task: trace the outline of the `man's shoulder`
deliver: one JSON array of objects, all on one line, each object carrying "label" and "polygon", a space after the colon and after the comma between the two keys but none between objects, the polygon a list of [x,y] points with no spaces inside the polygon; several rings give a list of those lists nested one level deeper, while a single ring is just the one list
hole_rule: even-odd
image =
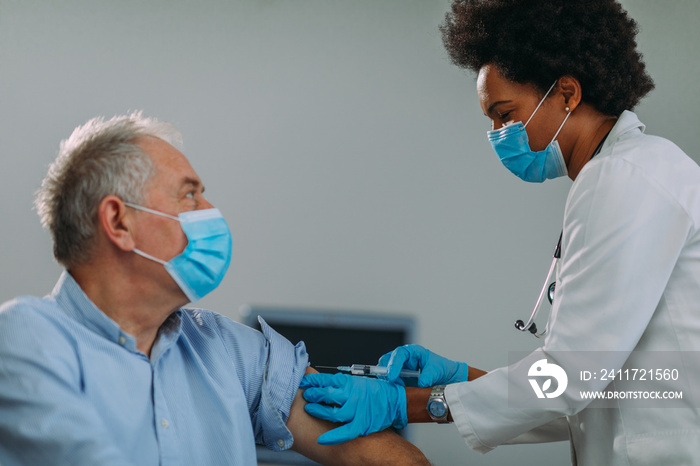
[{"label": "man's shoulder", "polygon": [[232,328],[244,332],[259,332],[248,326],[234,320],[224,315],[211,310],[199,308],[181,308],[180,313],[183,323],[187,323],[194,326],[202,328]]},{"label": "man's shoulder", "polygon": [[49,297],[45,298],[40,298],[33,296],[21,296],[0,304],[0,325],[4,326],[15,325],[19,323],[27,324],[33,321],[47,321],[60,320],[60,314],[56,301]]},{"label": "man's shoulder", "polygon": [[190,337],[202,338],[215,337],[225,339],[234,338],[241,343],[245,343],[260,345],[264,345],[264,338],[261,332],[221,314],[210,310],[195,308],[182,308],[180,312],[182,323],[183,332]]},{"label": "man's shoulder", "polygon": [[72,346],[71,321],[52,298],[41,298],[30,296],[22,296],[6,302],[0,305],[0,350],[11,348],[13,352],[22,350],[33,351],[32,348],[42,347],[48,350],[59,350],[59,347]]},{"label": "man's shoulder", "polygon": [[255,365],[268,359],[271,353],[278,354],[285,358],[291,358],[300,351],[305,355],[305,348],[303,344],[294,345],[282,335],[277,332],[261,319],[261,330],[257,330],[218,313],[202,309],[184,308],[179,311],[182,324],[182,336],[189,341],[195,349],[203,351],[211,351],[221,345],[228,356],[241,362],[241,366],[250,365]]}]

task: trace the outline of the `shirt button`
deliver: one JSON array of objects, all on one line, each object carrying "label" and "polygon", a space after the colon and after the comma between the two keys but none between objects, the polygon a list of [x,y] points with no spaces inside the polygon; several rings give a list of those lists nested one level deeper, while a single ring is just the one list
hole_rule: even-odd
[{"label": "shirt button", "polygon": [[124,346],[127,340],[125,336],[124,335],[120,335],[118,339],[118,341],[119,345]]},{"label": "shirt button", "polygon": [[279,439],[277,442],[280,447],[284,447],[285,445],[285,441],[283,439]]},{"label": "shirt button", "polygon": [[166,419],[162,419],[161,421],[161,425],[164,429],[167,428],[168,428],[169,424],[167,420]]}]

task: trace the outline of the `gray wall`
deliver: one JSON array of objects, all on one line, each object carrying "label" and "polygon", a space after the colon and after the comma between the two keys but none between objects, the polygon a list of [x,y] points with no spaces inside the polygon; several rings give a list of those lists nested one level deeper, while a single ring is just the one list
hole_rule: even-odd
[{"label": "gray wall", "polygon": [[[506,363],[508,351],[533,348],[538,342],[513,330],[511,322],[530,313],[558,236],[569,179],[560,179],[540,185],[525,184],[506,172],[488,146],[485,133],[489,126],[476,101],[473,76],[449,64],[436,29],[449,5],[448,0],[293,0],[149,0],[0,0],[0,219],[0,302],[21,294],[42,295],[50,291],[61,269],[52,260],[49,235],[42,230],[32,206],[33,195],[59,145],[75,126],[96,115],[113,116],[136,108],[175,124],[185,133],[185,152],[205,182],[209,199],[225,213],[234,235],[234,259],[222,286],[199,304],[238,319],[241,304],[257,303],[410,313],[419,317],[419,342],[440,353],[488,370]],[[640,24],[639,44],[658,87],[637,109],[649,132],[671,138],[698,161],[697,138],[699,7],[697,0],[629,0],[622,2]],[[569,445],[502,447],[484,457],[467,449],[453,426],[418,426],[415,441],[436,464],[559,464],[567,462]]]}]

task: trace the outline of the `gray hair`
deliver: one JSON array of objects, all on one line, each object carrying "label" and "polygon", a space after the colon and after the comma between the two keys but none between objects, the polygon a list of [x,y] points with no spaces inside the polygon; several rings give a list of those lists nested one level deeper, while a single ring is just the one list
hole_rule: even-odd
[{"label": "gray hair", "polygon": [[58,156],[50,166],[48,172],[36,194],[35,203],[42,225],[50,231],[54,245],[54,256],[59,263],[67,268],[83,263],[91,258],[98,221],[98,206],[106,196],[115,195],[124,201],[139,204],[143,202],[146,182],[156,173],[150,157],[138,145],[143,137],[155,137],[177,146],[181,145],[181,133],[171,125],[145,116],[139,111],[123,116],[116,116],[106,121],[99,116],[76,128],[68,139],[61,142]]}]

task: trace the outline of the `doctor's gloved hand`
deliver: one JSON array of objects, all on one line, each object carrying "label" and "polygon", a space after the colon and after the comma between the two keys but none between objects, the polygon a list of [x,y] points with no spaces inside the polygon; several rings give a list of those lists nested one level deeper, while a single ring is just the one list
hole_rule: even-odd
[{"label": "doctor's gloved hand", "polygon": [[306,413],[319,418],[345,424],[319,436],[318,443],[324,445],[334,445],[379,431],[383,430],[390,426],[401,429],[408,425],[405,389],[401,386],[389,383],[383,380],[360,376],[352,376],[345,374],[332,374],[314,373],[303,376],[300,388],[305,390],[302,396],[310,403],[305,406]]},{"label": "doctor's gloved hand", "polygon": [[404,381],[398,376],[402,368],[416,370],[420,369],[421,373],[417,381],[417,387],[429,387],[467,381],[469,370],[467,363],[449,360],[419,345],[412,344],[399,347],[393,351],[385,354],[379,360],[378,365],[387,367],[386,381],[403,385],[411,380]]}]

